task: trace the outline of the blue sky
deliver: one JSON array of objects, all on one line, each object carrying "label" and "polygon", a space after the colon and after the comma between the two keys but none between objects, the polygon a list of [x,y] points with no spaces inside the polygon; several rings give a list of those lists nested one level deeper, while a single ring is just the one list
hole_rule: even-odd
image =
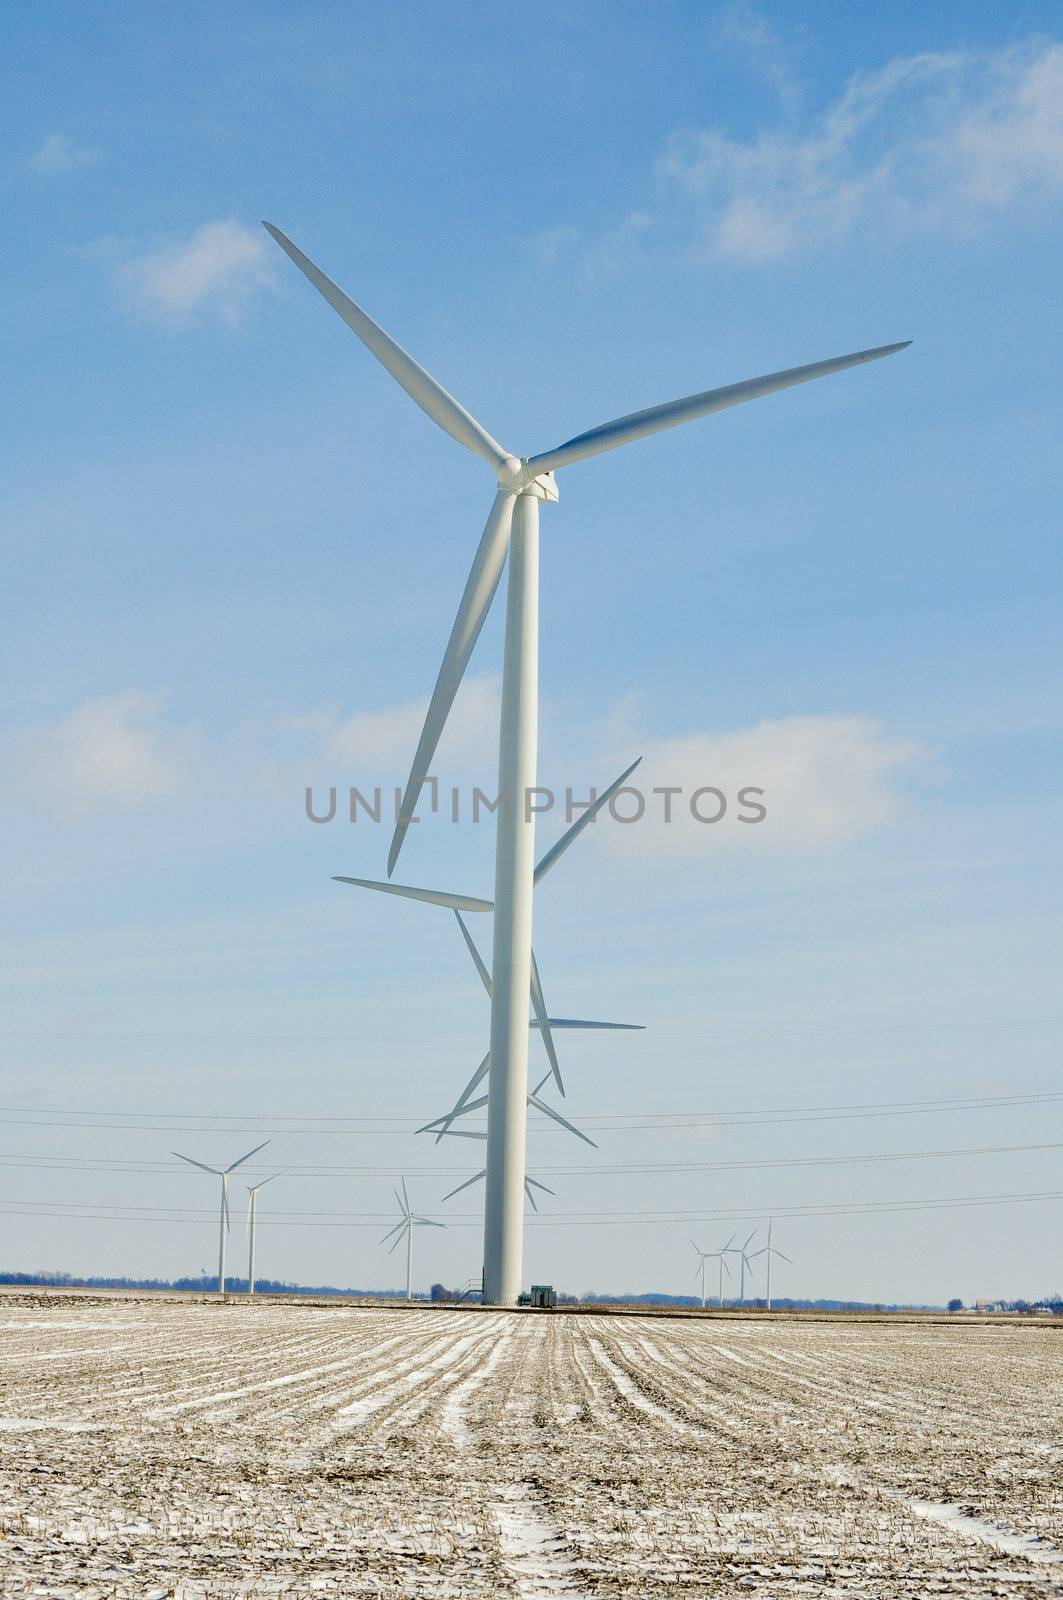
[{"label": "blue sky", "polygon": [[[487,1007],[454,929],[427,908],[365,899],[330,882],[332,873],[381,874],[388,830],[304,820],[304,786],[400,783],[492,489],[488,475],[409,404],[257,226],[265,216],[286,230],[519,455],[541,450],[596,422],[676,395],[885,341],[915,340],[899,358],[771,398],[568,470],[543,521],[542,776],[555,786],[602,784],[640,753],[648,780],[764,786],[770,815],[759,830],[602,826],[580,843],[539,895],[536,942],[552,1009],[647,1023],[637,1037],[563,1041],[572,1113],[595,1130],[599,1152],[535,1129],[530,1169],[574,1166],[528,1235],[528,1276],[579,1288],[688,1288],[690,1233],[721,1243],[730,1221],[578,1225],[580,1213],[733,1213],[1059,1191],[1062,1120],[1052,1100],[989,1109],[989,1097],[1054,1093],[1061,1033],[1058,271],[1063,187],[1063,49],[1054,6],[894,5],[874,15],[811,4],[487,7],[258,5],[234,20],[205,5],[95,8],[18,4],[2,96],[5,424],[5,1082],[0,1181],[14,1265],[177,1273],[211,1261],[208,1183],[173,1171],[171,1113],[188,1114],[190,1153],[221,1161],[254,1143],[252,1116],[279,1118],[268,1156],[297,1171],[262,1206],[290,1214],[259,1252],[264,1273],[367,1284],[396,1276],[365,1217],[389,1211],[390,1171],[405,1170],[419,1206],[453,1218],[423,1275],[467,1279],[480,1265],[476,1199],[438,1200],[470,1167],[465,1148],[427,1148],[403,1129],[442,1108],[482,1055]],[[1046,1291],[1060,1201],[779,1221],[795,1292],[895,1299]],[[491,785],[501,608],[495,607],[438,759],[441,779]],[[491,832],[435,819],[415,831],[402,860],[406,877],[487,891]],[[611,1127],[604,1119],[964,1099],[981,1106],[809,1122],[700,1119],[669,1130]],[[75,1200],[117,1217],[67,1218]],[[134,1221],[145,1203],[183,1215]]]}]

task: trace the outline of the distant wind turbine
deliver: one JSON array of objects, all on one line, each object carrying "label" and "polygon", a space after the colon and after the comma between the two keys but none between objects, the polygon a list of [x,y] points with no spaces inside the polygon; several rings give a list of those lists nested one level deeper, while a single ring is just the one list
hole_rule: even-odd
[{"label": "distant wind turbine", "polygon": [[255,1265],[257,1202],[258,1191],[267,1184],[284,1175],[283,1171],[274,1174],[254,1185],[247,1185],[249,1197],[247,1223],[249,1253],[248,1276],[248,1295],[253,1296],[255,1292]]},{"label": "distant wind turbine", "polygon": [[700,1276],[700,1288],[702,1309],[706,1304],[705,1275],[706,1263],[710,1260],[719,1260],[718,1306],[723,1308],[723,1281],[725,1272],[730,1278],[730,1270],[726,1264],[725,1257],[730,1251],[734,1238],[733,1234],[727,1245],[715,1251],[705,1252],[691,1239],[691,1244],[701,1259],[696,1279]]},{"label": "distant wind turbine", "polygon": [[406,1248],[406,1300],[413,1299],[413,1239],[415,1226],[431,1226],[443,1229],[446,1225],[412,1213],[409,1202],[405,1179],[401,1178],[401,1195],[397,1189],[394,1192],[400,1208],[401,1216],[399,1223],[388,1232],[381,1240],[382,1244],[394,1238],[389,1254],[394,1251],[405,1236]]},{"label": "distant wind turbine", "polygon": [[792,1260],[772,1245],[772,1237],[773,1219],[769,1219],[767,1235],[767,1244],[750,1259],[755,1259],[761,1255],[766,1255],[766,1309],[771,1310],[771,1277],[773,1257],[777,1257],[789,1264],[793,1264]]},{"label": "distant wind turbine", "polygon": [[748,1247],[758,1230],[754,1229],[741,1246],[735,1246],[729,1249],[729,1253],[735,1254],[740,1257],[740,1277],[739,1304],[745,1304],[745,1275],[752,1259],[747,1253]]},{"label": "distant wind turbine", "polygon": [[544,453],[519,459],[497,442],[475,418],[276,227],[265,224],[272,237],[407,394],[446,433],[487,462],[497,481],[497,490],[454,621],[405,788],[388,857],[387,876],[393,873],[451,707],[509,559],[498,773],[500,804],[496,829],[491,1021],[484,1242],[484,1302],[515,1305],[521,1288],[526,1157],[528,1033],[526,1011],[531,975],[535,816],[526,800],[536,788],[538,709],[539,504],[558,501],[555,471],[669,428],[900,351],[909,341],[868,349],[687,396],[597,426]]},{"label": "distant wind turbine", "polygon": [[229,1196],[229,1175],[271,1141],[266,1140],[224,1169],[217,1169],[175,1151],[171,1152],[182,1160],[196,1167],[220,1177],[221,1181],[221,1193],[219,1243],[218,1291],[220,1296],[225,1297],[226,1261],[226,1240],[230,1225]]}]

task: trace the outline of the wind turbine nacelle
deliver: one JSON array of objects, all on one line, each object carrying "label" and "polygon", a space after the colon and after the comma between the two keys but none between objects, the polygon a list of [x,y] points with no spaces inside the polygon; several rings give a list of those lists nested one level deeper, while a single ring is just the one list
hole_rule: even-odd
[{"label": "wind turbine nacelle", "polygon": [[554,472],[549,471],[536,476],[531,473],[526,460],[519,460],[512,456],[507,458],[497,470],[498,481],[501,488],[517,494],[528,494],[546,503],[556,503],[560,500]]}]

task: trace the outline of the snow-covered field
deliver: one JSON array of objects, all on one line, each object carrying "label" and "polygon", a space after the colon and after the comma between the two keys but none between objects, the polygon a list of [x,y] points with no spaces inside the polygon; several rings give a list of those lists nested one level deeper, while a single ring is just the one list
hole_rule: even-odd
[{"label": "snow-covered field", "polygon": [[1063,1327],[962,1322],[635,1317],[204,1303],[43,1295],[0,1297],[0,1592],[7,1596],[454,1595],[715,1595],[1032,1596],[1063,1594]]}]

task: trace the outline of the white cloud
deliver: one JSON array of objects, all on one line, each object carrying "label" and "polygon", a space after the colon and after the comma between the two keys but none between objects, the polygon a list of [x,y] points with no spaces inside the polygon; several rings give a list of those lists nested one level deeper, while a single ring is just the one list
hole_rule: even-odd
[{"label": "white cloud", "polygon": [[[629,726],[618,740],[619,728],[631,720],[623,712],[614,720],[611,738],[623,750],[643,750],[643,763],[630,780],[646,799],[646,813],[637,823],[603,828],[601,837],[611,851],[650,857],[688,855],[723,849],[798,851],[827,848],[896,821],[906,803],[901,782],[926,755],[917,743],[891,738],[876,721],[859,715],[793,716],[721,734],[695,733],[673,739],[638,741]],[[720,791],[728,804],[717,822],[695,820],[689,803],[696,790],[710,787]],[[672,799],[672,821],[665,823],[664,798],[651,791],[669,786],[683,791]],[[705,818],[720,812],[719,798],[707,793],[696,804]],[[759,822],[738,821],[739,815],[753,816],[753,800],[766,807],[767,816]],[[739,792],[747,788],[765,791],[740,805]],[[624,801],[623,814],[634,813],[634,799]]]},{"label": "white cloud", "polygon": [[183,736],[175,738],[161,723],[159,702],[136,691],[128,690],[86,701],[56,725],[31,737],[30,760],[36,791],[43,789],[50,804],[74,812],[111,805],[130,805],[167,793],[182,781],[182,757],[188,740]]},{"label": "white cloud", "polygon": [[48,137],[26,162],[28,170],[42,176],[57,176],[76,169],[94,165],[100,160],[102,152],[98,150],[78,147],[65,134],[57,133]]},{"label": "white cloud", "polygon": [[895,60],[880,71],[856,74],[839,98],[812,124],[799,132],[788,125],[743,142],[715,128],[676,134],[658,169],[666,193],[692,208],[699,252],[711,259],[758,263],[825,246],[858,228],[896,235],[924,229],[968,235],[1008,208],[1044,206],[1063,190],[1063,45],[1043,43],[986,54],[930,53]]},{"label": "white cloud", "polygon": [[772,24],[747,0],[731,0],[719,17],[716,28],[716,41],[730,54],[744,56],[757,74],[769,84],[785,107],[794,107],[800,99],[800,88],[794,76],[789,52]]},{"label": "white cloud", "polygon": [[579,231],[574,225],[560,225],[540,232],[532,236],[530,243],[539,265],[548,268],[555,266],[576,242],[579,236]]},{"label": "white cloud", "polygon": [[[351,773],[352,781],[384,782],[394,773],[404,776],[414,753],[427,710],[427,700],[420,700],[375,711],[359,711],[337,725],[322,718],[314,719],[324,736],[324,753]],[[441,757],[448,762],[457,755],[488,759],[492,777],[499,716],[499,682],[495,676],[467,679],[462,685],[447,721],[440,747]]]},{"label": "white cloud", "polygon": [[631,213],[600,239],[595,247],[584,256],[583,265],[585,278],[592,284],[612,277],[635,266],[645,256],[644,241],[647,234],[654,226],[654,218],[642,209]]},{"label": "white cloud", "polygon": [[137,311],[155,319],[178,322],[209,313],[232,325],[240,321],[252,297],[275,282],[274,267],[261,234],[232,219],[201,224],[186,240],[172,241],[124,262],[118,270],[118,281],[125,300]]}]

